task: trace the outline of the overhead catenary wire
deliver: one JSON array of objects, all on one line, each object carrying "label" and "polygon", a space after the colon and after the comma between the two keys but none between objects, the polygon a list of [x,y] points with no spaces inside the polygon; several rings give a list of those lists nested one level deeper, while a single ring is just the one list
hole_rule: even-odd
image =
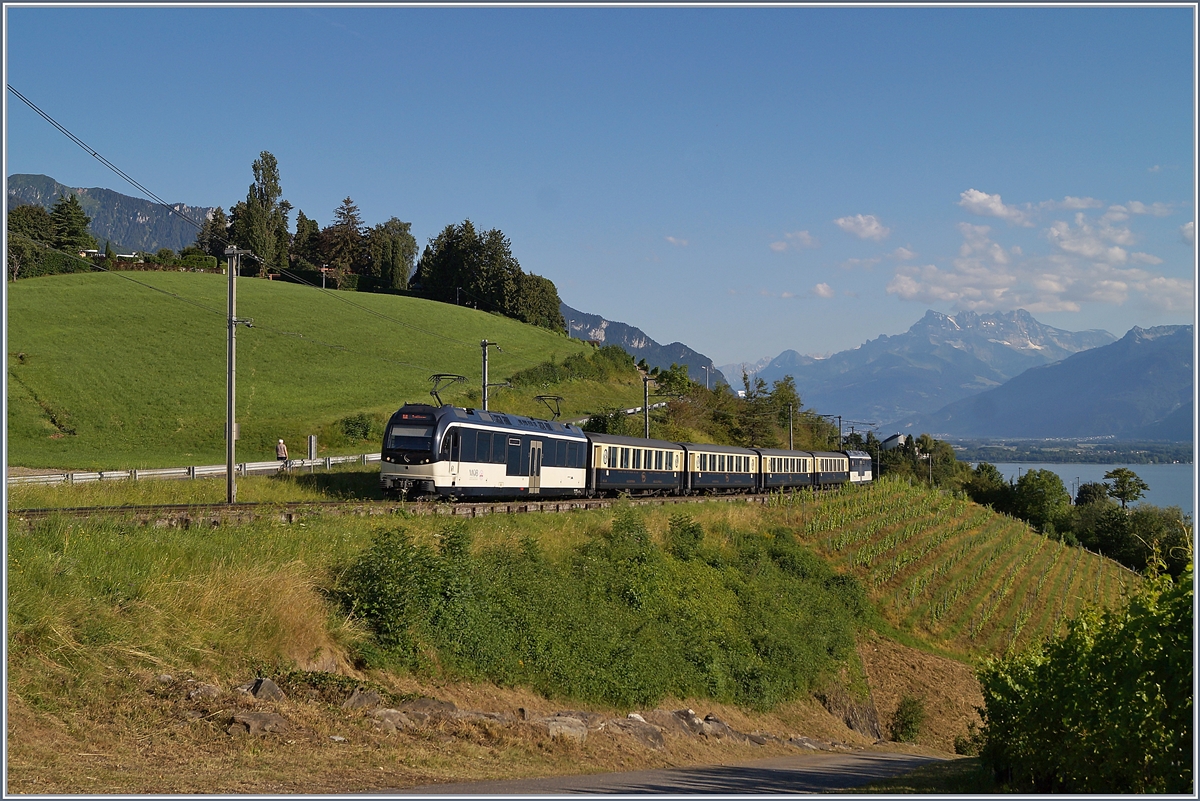
[{"label": "overhead catenary wire", "polygon": [[[10,84],[6,84],[7,88],[32,110],[86,152],[146,196],[198,230],[203,229],[203,224],[175,208],[113,163],[48,114]],[[316,285],[284,268],[279,268],[281,273],[298,282],[319,290],[342,302],[376,317],[437,338],[472,348],[477,347],[477,343],[462,340],[419,327],[356,303],[337,293]],[[535,366],[539,363],[507,351],[512,358]],[[233,244],[227,238],[217,235],[216,240],[229,247]],[[266,266],[261,257],[251,253],[247,253],[251,258]]]}]

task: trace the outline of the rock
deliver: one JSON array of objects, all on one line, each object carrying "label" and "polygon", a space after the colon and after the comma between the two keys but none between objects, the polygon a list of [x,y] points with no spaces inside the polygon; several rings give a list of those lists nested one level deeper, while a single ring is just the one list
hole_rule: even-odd
[{"label": "rock", "polygon": [[404,729],[412,727],[413,723],[405,713],[399,710],[390,708],[384,709],[376,709],[369,714],[376,722],[378,726],[388,731],[395,731],[399,729]]},{"label": "rock", "polygon": [[583,711],[569,710],[557,711],[553,716],[563,718],[572,718],[580,721],[590,730],[596,731],[604,728],[606,721],[605,716],[599,713]]},{"label": "rock", "polygon": [[162,674],[156,677],[156,681],[160,684],[164,684],[165,685],[174,683],[174,679],[171,675],[167,674]]},{"label": "rock", "polygon": [[662,730],[692,736],[697,733],[690,728],[683,718],[674,712],[660,709],[646,711],[644,717],[647,722],[658,727]]},{"label": "rock", "polygon": [[400,709],[413,721],[419,724],[423,724],[429,721],[453,717],[458,708],[454,703],[431,698],[420,698],[406,701],[400,705]]},{"label": "rock", "polygon": [[512,722],[512,719],[508,714],[473,710],[457,711],[454,715],[455,719],[471,721],[489,721],[507,724]]},{"label": "rock", "polygon": [[334,735],[329,738],[334,742],[342,743],[347,741],[347,738],[338,735]]},{"label": "rock", "polygon": [[193,700],[198,698],[205,699],[212,699],[217,698],[220,694],[219,688],[214,685],[200,682],[189,682],[190,688],[187,694],[188,700]]},{"label": "rock", "polygon": [[690,733],[698,735],[707,735],[708,729],[705,725],[704,721],[700,719],[692,709],[681,709],[670,713],[679,720]]},{"label": "rock", "polygon": [[377,691],[371,690],[363,692],[361,687],[356,687],[352,693],[340,707],[345,710],[354,710],[358,709],[371,710],[376,709],[382,706],[382,699]]},{"label": "rock", "polygon": [[816,742],[806,737],[793,737],[787,741],[789,745],[811,751],[824,750],[819,748]]},{"label": "rock", "polygon": [[714,715],[710,714],[705,717],[703,722],[708,728],[707,734],[718,739],[730,739],[736,741],[743,742],[748,739],[746,735],[734,730]]},{"label": "rock", "polygon": [[647,722],[645,718],[641,714],[631,712],[627,715],[627,719],[632,720],[643,723]]},{"label": "rock", "polygon": [[588,729],[587,725],[581,720],[573,717],[557,716],[535,719],[529,722],[536,727],[548,733],[551,738],[562,738],[582,743],[586,740]]},{"label": "rock", "polygon": [[864,701],[855,700],[848,695],[844,689],[834,688],[828,692],[815,695],[830,713],[840,718],[852,730],[875,739],[882,739],[877,710],[870,696]]},{"label": "rock", "polygon": [[271,679],[263,677],[259,677],[254,682],[249,692],[258,700],[285,700],[286,696],[283,692]]},{"label": "rock", "polygon": [[643,720],[638,720],[631,717],[624,719],[616,719],[611,722],[611,728],[632,736],[644,745],[657,750],[665,747],[665,741],[661,730]]},{"label": "rock", "polygon": [[239,712],[234,714],[231,725],[226,729],[229,734],[247,733],[253,736],[260,736],[269,732],[286,732],[290,727],[290,723],[280,715],[270,712]]}]

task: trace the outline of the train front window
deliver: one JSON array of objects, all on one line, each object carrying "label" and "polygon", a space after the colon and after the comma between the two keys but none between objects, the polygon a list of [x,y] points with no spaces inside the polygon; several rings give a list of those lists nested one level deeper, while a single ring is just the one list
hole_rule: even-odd
[{"label": "train front window", "polygon": [[388,433],[386,448],[390,450],[402,450],[430,452],[432,447],[433,426],[392,425]]}]

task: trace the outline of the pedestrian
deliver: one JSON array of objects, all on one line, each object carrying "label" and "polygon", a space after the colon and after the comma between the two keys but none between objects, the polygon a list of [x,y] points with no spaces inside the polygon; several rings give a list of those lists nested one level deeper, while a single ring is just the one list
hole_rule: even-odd
[{"label": "pedestrian", "polygon": [[277,459],[280,463],[281,469],[286,469],[288,458],[288,451],[283,439],[278,439],[276,450]]}]

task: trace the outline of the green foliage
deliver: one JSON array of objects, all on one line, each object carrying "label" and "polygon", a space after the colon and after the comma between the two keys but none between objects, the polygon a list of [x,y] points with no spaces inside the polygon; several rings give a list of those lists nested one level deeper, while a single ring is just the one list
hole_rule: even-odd
[{"label": "green foliage", "polygon": [[1121,502],[1122,508],[1126,507],[1128,503],[1138,500],[1145,492],[1149,490],[1149,486],[1135,473],[1127,468],[1116,468],[1105,473],[1104,478],[1112,481],[1108,488],[1108,494]]},{"label": "green foliage", "polygon": [[53,249],[48,245],[29,238],[21,234],[10,232],[6,256],[8,278],[14,280],[52,275],[59,275],[83,272],[91,272],[94,268],[90,262],[75,255]]},{"label": "green foliage", "polygon": [[899,742],[915,742],[925,721],[926,713],[923,700],[917,696],[905,695],[901,699],[890,721],[889,730],[893,740]]},{"label": "green foliage", "polygon": [[223,209],[218,205],[204,222],[196,237],[195,247],[218,260],[224,261],[225,257],[225,250],[231,237],[228,231],[229,221]]},{"label": "green foliage", "polygon": [[632,357],[618,345],[608,345],[590,352],[580,352],[572,354],[559,363],[553,359],[514,373],[508,379],[516,387],[531,387],[548,388],[556,384],[572,380],[589,380],[606,382],[616,380],[631,380],[636,378],[637,374]]},{"label": "green foliage", "polygon": [[29,204],[12,207],[7,214],[9,236],[17,234],[44,244],[52,245],[54,240],[54,226],[50,214],[43,206]]},{"label": "green foliage", "polygon": [[364,620],[375,634],[376,649],[366,655],[374,663],[532,687],[545,694],[628,707],[653,703],[666,696],[702,696],[765,708],[802,695],[853,651],[853,630],[864,611],[846,600],[866,600],[854,580],[839,576],[786,532],[733,534],[727,548],[703,547],[703,530],[688,518],[673,519],[667,551],[655,544],[637,510],[625,508],[616,512],[610,527],[552,560],[528,537],[516,548],[503,545],[472,550],[467,524],[455,523],[443,530],[437,550],[416,543],[402,531],[384,532],[345,570],[333,592],[348,611]]},{"label": "green foliage", "polygon": [[76,195],[72,194],[68,197],[60,197],[51,210],[50,215],[53,234],[53,244],[56,249],[71,253],[77,253],[87,249],[95,248],[96,244],[95,240],[87,230],[92,219],[86,215]]},{"label": "green foliage", "polygon": [[680,513],[670,517],[667,538],[667,549],[670,554],[681,561],[687,561],[697,556],[703,537],[703,528],[686,513]]},{"label": "green foliage", "polygon": [[402,290],[407,289],[409,276],[413,269],[417,251],[417,243],[411,232],[411,224],[392,217],[387,222],[374,226],[367,234],[366,248],[370,275],[378,279],[383,289]]},{"label": "green foliage", "polygon": [[1108,486],[1101,482],[1084,482],[1078,488],[1074,504],[1078,507],[1085,506],[1090,504],[1105,501],[1108,497]]},{"label": "green foliage", "polygon": [[1069,515],[1071,498],[1059,476],[1053,471],[1042,469],[1028,471],[1021,475],[1016,484],[1012,502],[1014,515],[1025,520],[1045,534],[1049,526],[1056,525]]},{"label": "green foliage", "polygon": [[288,218],[292,205],[282,198],[278,163],[274,155],[264,150],[252,164],[254,181],[249,187],[246,200],[237,204],[232,211],[231,232],[237,245],[251,250],[261,267],[260,276],[288,265]]},{"label": "green foliage", "polygon": [[374,438],[377,434],[382,437],[382,428],[381,421],[363,412],[342,419],[337,423],[345,437],[352,440],[368,440]]},{"label": "green foliage", "polygon": [[417,264],[417,279],[425,296],[447,303],[460,303],[495,312],[541,327],[563,332],[565,328],[556,287],[548,278],[524,273],[512,252],[510,241],[498,228],[479,233],[469,219],[457,225],[450,224],[428,243]]},{"label": "green foliage", "polygon": [[954,749],[956,754],[964,756],[977,757],[981,754],[986,744],[986,740],[979,726],[973,721],[969,721],[967,735],[957,735],[954,739]]},{"label": "green foliage", "polygon": [[999,779],[1022,791],[1086,793],[1193,793],[1193,576],[1190,564],[1177,581],[1164,576],[1143,584],[1124,609],[1102,613],[1090,609],[1071,622],[1064,637],[1028,654],[986,664],[979,674],[984,697],[985,745],[982,755]]}]

